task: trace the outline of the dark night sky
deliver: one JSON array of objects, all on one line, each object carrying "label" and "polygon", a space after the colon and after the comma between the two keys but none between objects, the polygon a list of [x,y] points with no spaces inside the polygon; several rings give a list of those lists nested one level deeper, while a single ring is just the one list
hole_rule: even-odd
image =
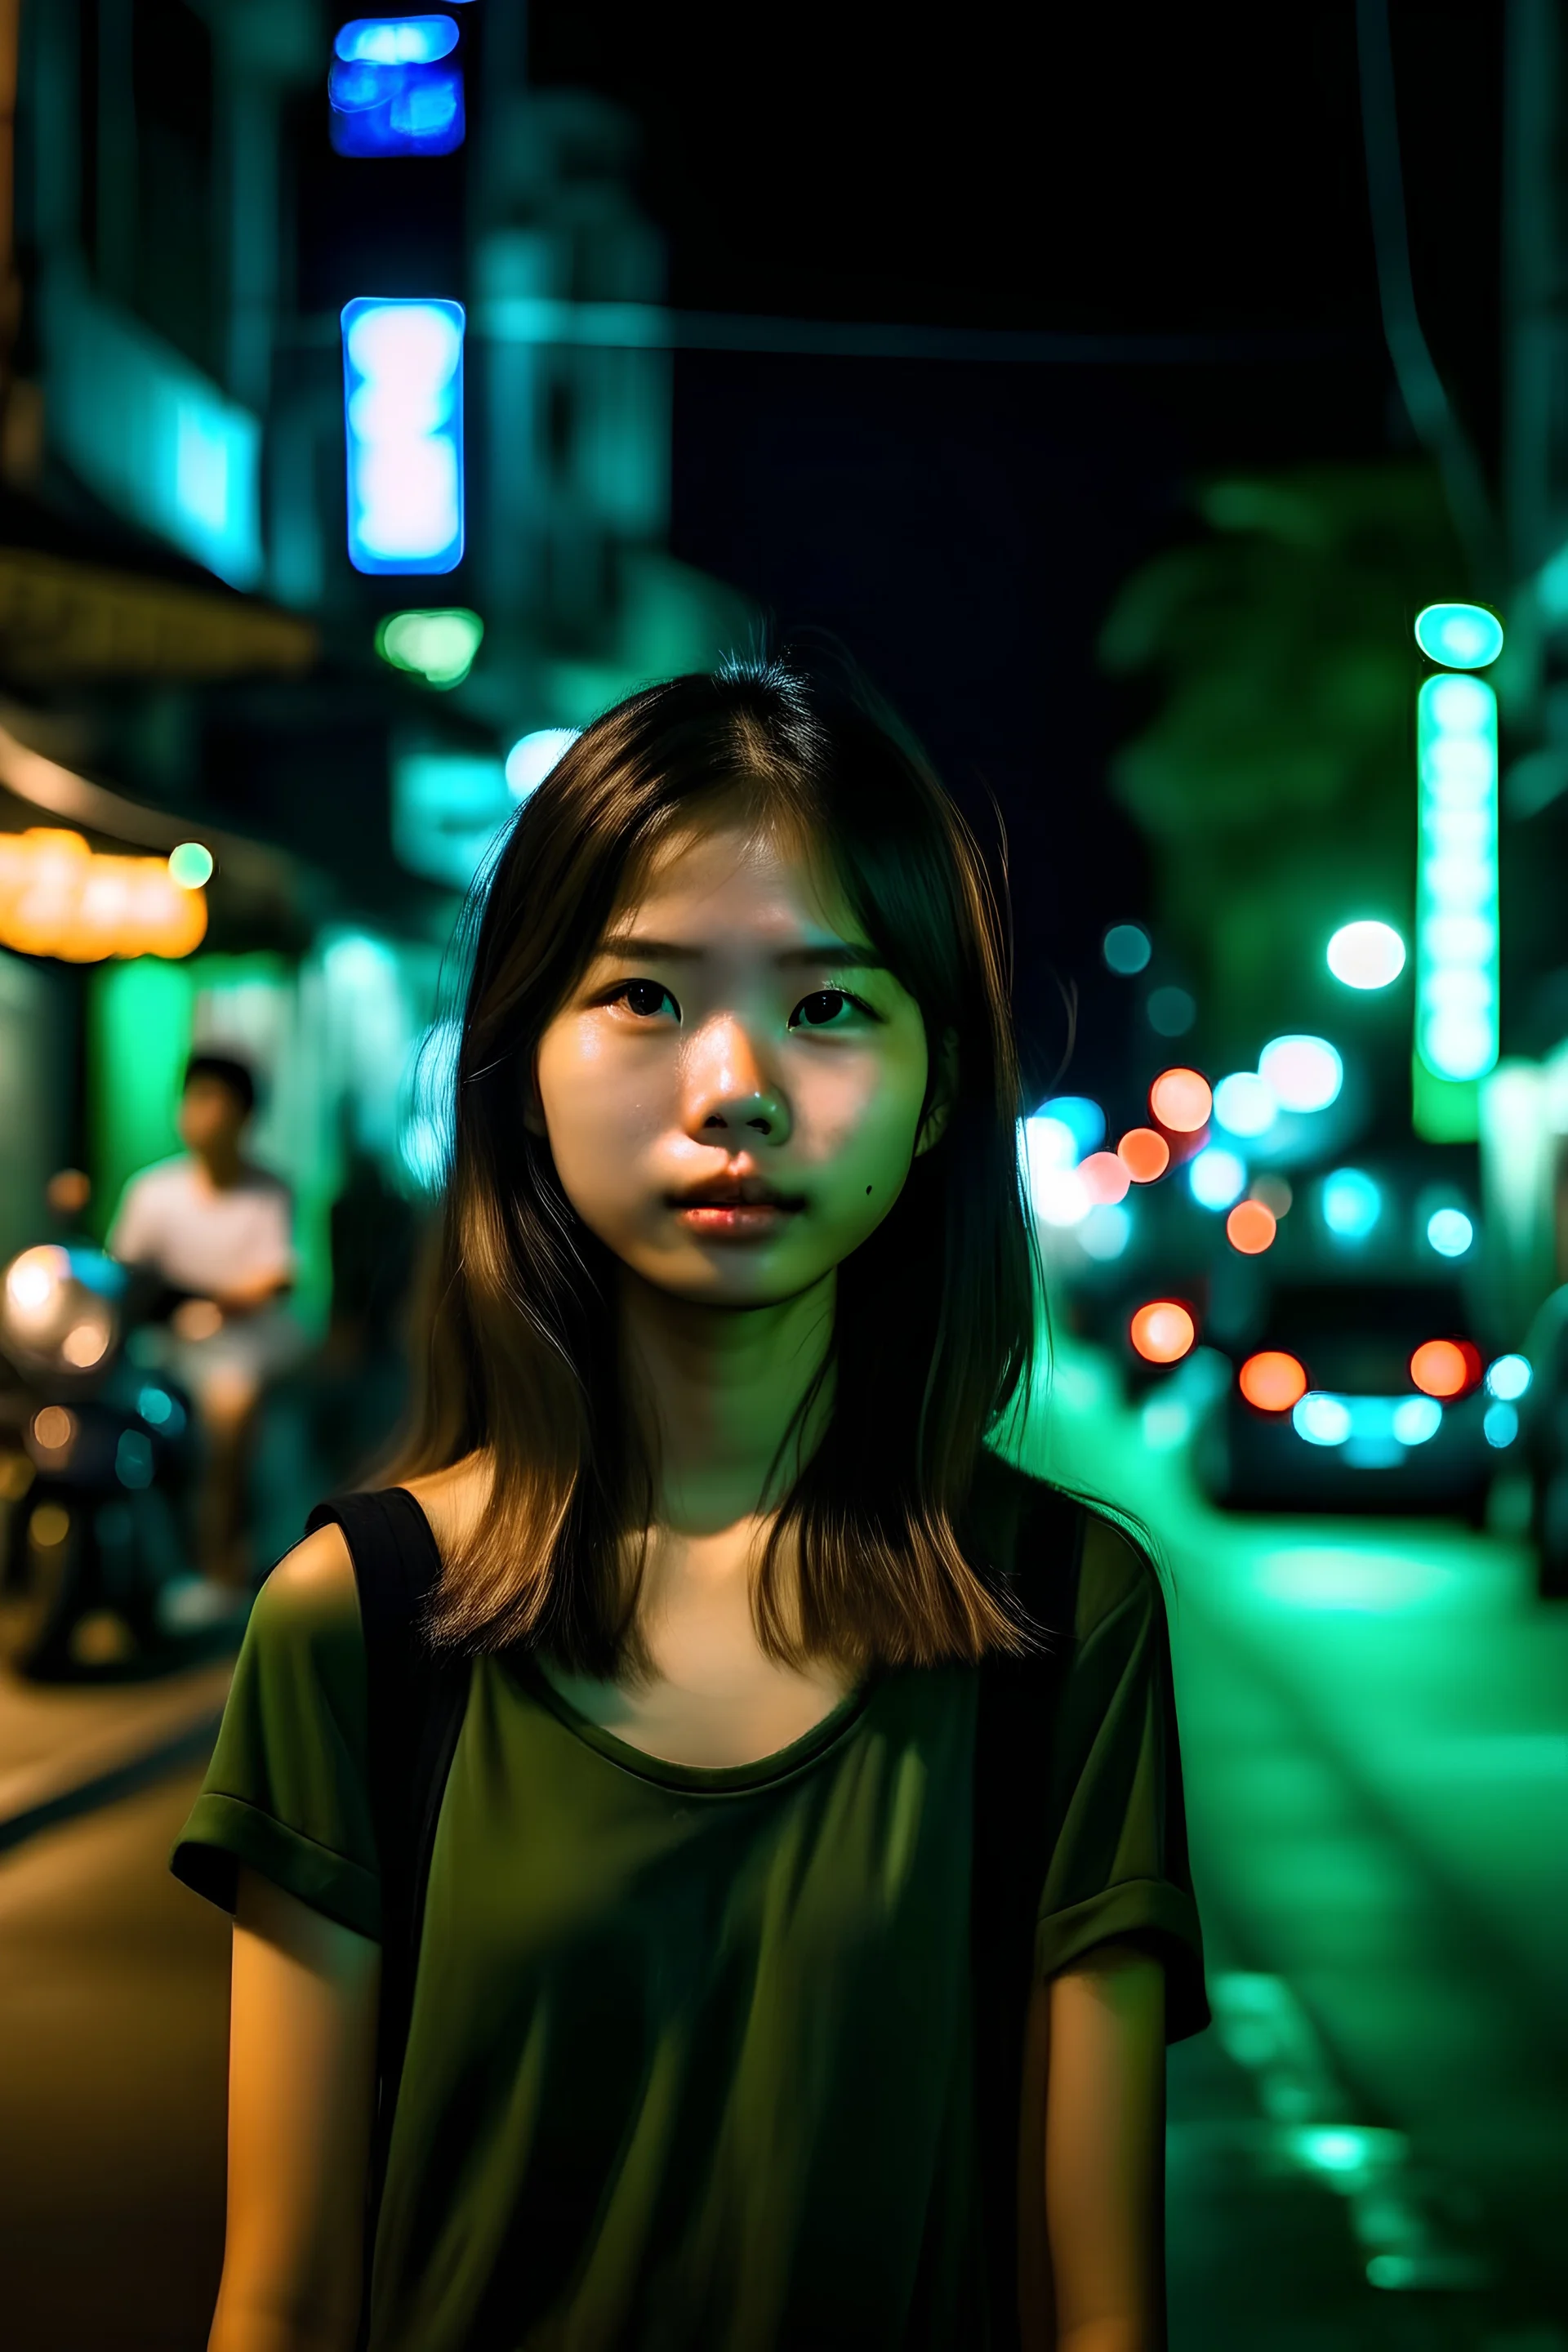
[{"label": "dark night sky", "polygon": [[[529,41],[535,80],[595,88],[628,108],[643,131],[642,200],[669,239],[671,299],[686,307],[810,317],[1258,338],[1259,356],[1216,365],[1081,368],[684,355],[677,364],[675,544],[678,553],[739,583],[784,626],[807,622],[840,635],[917,726],[984,833],[993,793],[1008,832],[1019,939],[1019,1008],[1034,1076],[1047,1082],[1065,1044],[1062,983],[1076,985],[1082,1007],[1074,1082],[1103,1084],[1135,1012],[1131,991],[1099,967],[1102,927],[1146,903],[1141,847],[1105,796],[1105,761],[1137,707],[1096,677],[1093,641],[1116,583],[1145,556],[1188,530],[1183,486],[1207,469],[1375,455],[1405,444],[1383,353],[1363,171],[1352,7],[1338,0],[1290,10],[965,7],[940,18],[808,5],[783,13],[699,3],[663,12],[611,0],[534,0]],[[1434,348],[1484,446],[1495,440],[1500,16],[1484,0],[1394,0],[1393,26],[1418,295]]]}]

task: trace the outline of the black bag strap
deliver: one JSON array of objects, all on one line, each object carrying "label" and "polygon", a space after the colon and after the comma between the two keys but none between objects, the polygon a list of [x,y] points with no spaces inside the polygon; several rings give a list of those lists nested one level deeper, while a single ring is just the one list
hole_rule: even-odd
[{"label": "black bag strap", "polygon": [[1049,1740],[1062,1679],[1072,1650],[1087,1511],[1073,1497],[1011,1471],[1002,1475],[987,1465],[973,1555],[1035,1627],[1041,1645],[1024,1656],[987,1655],[979,1671],[973,1780],[972,1969],[975,2100],[992,2342],[997,2352],[1017,2345],[1017,2154],[1026,2023],[1032,1990],[1037,1911],[1050,1858]]},{"label": "black bag strap", "polygon": [[353,1563],[366,1657],[369,1790],[381,1877],[383,1958],[377,2063],[377,2101],[371,2169],[371,2227],[379,2201],[410,2019],[430,1861],[438,1817],[469,1689],[468,1661],[433,1651],[424,1633],[425,1607],[442,1572],[439,1552],[424,1510],[405,1488],[394,1487],[323,1502],[309,1517],[308,1532],[332,1522],[342,1528]]}]

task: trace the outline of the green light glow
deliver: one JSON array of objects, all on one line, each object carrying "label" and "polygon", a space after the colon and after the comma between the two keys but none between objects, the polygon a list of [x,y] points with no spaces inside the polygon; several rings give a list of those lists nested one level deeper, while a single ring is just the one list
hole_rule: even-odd
[{"label": "green light glow", "polygon": [[1504,632],[1495,614],[1484,607],[1461,602],[1430,604],[1418,614],[1414,626],[1416,642],[1426,657],[1454,669],[1472,670],[1489,667],[1503,650]]},{"label": "green light glow", "polygon": [[376,653],[392,667],[423,677],[430,686],[445,691],[461,683],[470,670],[484,635],[484,624],[478,614],[465,608],[407,611],[391,615],[380,622],[375,635]]},{"label": "green light glow", "polygon": [[1330,971],[1343,984],[1357,990],[1378,990],[1390,984],[1403,971],[1406,959],[1405,943],[1397,931],[1386,922],[1368,919],[1347,923],[1335,931],[1327,945],[1326,959]]},{"label": "green light glow", "polygon": [[189,842],[179,845],[169,856],[168,867],[173,880],[182,888],[194,889],[201,887],[209,880],[214,870],[214,862],[211,853],[201,843]]}]

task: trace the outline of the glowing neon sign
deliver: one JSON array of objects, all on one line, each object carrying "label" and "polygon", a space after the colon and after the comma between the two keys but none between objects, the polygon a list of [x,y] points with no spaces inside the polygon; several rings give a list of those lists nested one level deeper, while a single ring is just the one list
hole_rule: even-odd
[{"label": "glowing neon sign", "polygon": [[1426,680],[1418,698],[1419,847],[1416,939],[1416,1051],[1426,1068],[1439,1079],[1469,1081],[1494,1066],[1499,1050],[1498,718],[1496,695],[1489,684],[1471,675],[1440,674]]},{"label": "glowing neon sign", "polygon": [[460,562],[464,548],[463,383],[464,310],[455,301],[362,299],[350,302],[342,311],[348,491],[348,552],[355,569],[373,575],[448,572]]}]

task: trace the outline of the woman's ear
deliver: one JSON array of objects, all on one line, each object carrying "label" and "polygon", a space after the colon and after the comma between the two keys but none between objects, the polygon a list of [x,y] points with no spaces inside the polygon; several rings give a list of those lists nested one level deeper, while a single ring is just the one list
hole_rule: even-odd
[{"label": "woman's ear", "polygon": [[945,1132],[957,1093],[958,1078],[958,1034],[951,1029],[944,1032],[936,1054],[927,1108],[916,1139],[915,1156],[920,1157],[939,1142]]},{"label": "woman's ear", "polygon": [[527,1073],[524,1087],[523,1118],[526,1129],[533,1136],[540,1139],[547,1139],[547,1127],[539,1093],[536,1066],[531,1065]]}]

